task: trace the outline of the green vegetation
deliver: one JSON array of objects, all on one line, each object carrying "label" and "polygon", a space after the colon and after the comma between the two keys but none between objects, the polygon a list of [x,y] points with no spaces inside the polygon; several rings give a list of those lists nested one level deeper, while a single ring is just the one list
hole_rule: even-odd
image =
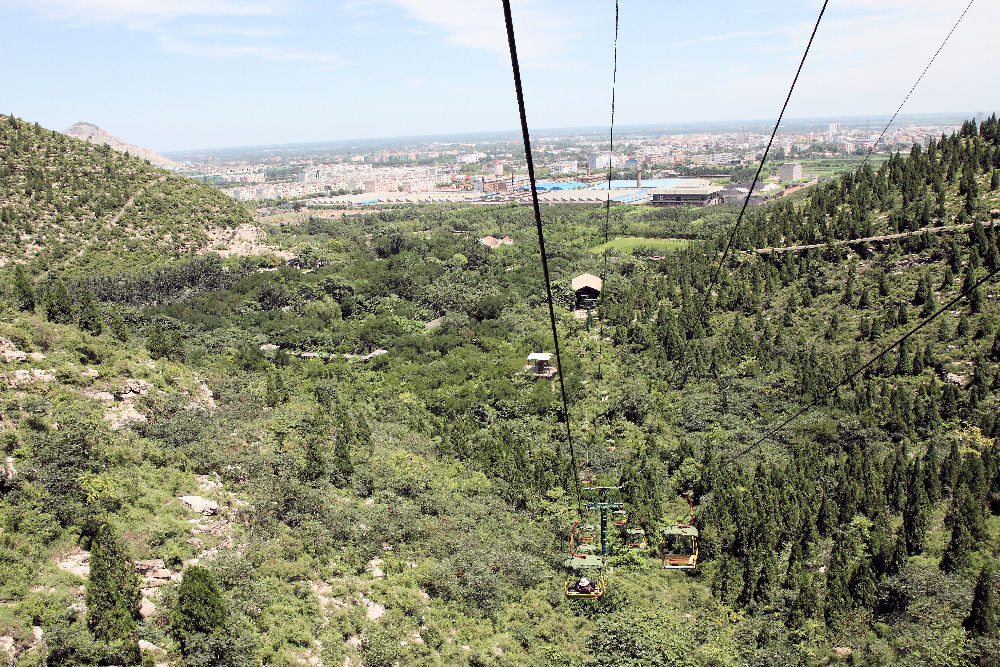
[{"label": "green vegetation", "polygon": [[592,253],[602,255],[606,252],[616,251],[620,253],[630,253],[640,256],[651,256],[659,251],[672,250],[685,246],[687,242],[681,239],[669,239],[622,237],[615,237],[614,239],[590,249]]},{"label": "green vegetation", "polygon": [[91,273],[111,274],[122,271],[141,272],[205,249],[211,241],[207,230],[228,228],[251,221],[250,213],[222,194],[101,145],[95,145],[6,116],[0,116],[0,241],[0,256],[26,258],[33,273],[56,268],[65,269],[68,275]]},{"label": "green vegetation", "polygon": [[[630,553],[614,531],[605,597],[570,601],[563,594],[567,532],[576,515],[576,480],[556,385],[524,372],[527,354],[552,349],[531,213],[527,208],[426,206],[327,219],[299,213],[257,220],[269,251],[248,256],[191,255],[182,236],[138,243],[128,262],[104,245],[87,246],[86,262],[56,261],[57,240],[40,236],[28,261],[0,269],[0,446],[11,464],[0,476],[0,626],[20,664],[230,664],[499,665],[647,665],[994,664],[1000,656],[995,566],[1000,542],[1000,302],[989,282],[827,397],[829,390],[920,320],[1000,265],[997,234],[990,217],[1000,195],[991,185],[1000,163],[998,126],[994,119],[903,155],[749,213],[710,292],[736,207],[691,210],[612,208],[609,232],[615,239],[685,244],[655,263],[626,253],[609,265],[595,331],[573,317],[572,276],[603,271],[604,210],[567,206],[544,210],[575,457],[599,484],[623,484],[629,513],[651,536],[687,515],[682,493],[693,489],[701,559],[695,572],[664,571],[653,551]],[[53,192],[102,191],[82,176],[112,160],[122,172],[144,173],[144,165],[2,119],[0,145],[35,138],[16,153],[28,161],[79,153],[79,171],[52,171]],[[970,225],[950,234],[923,234],[857,248],[823,243],[954,223]],[[251,219],[248,211],[228,203],[190,229]],[[820,403],[756,448],[747,448],[800,406]],[[820,243],[808,252],[758,255],[753,248]],[[2,210],[29,211],[24,192],[6,193]],[[486,234],[509,235],[515,243],[493,251],[477,241]],[[155,269],[132,270],[130,261],[156,256]],[[196,202],[214,197],[187,183]],[[272,248],[295,257],[278,267]]]}]

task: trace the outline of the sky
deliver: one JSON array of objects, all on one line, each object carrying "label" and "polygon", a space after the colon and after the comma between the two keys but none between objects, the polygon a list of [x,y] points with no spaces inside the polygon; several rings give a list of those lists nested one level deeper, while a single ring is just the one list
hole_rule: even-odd
[{"label": "sky", "polygon": [[[130,142],[162,151],[217,147],[517,129],[518,119],[500,0],[0,0],[0,110],[56,130],[87,120]],[[768,0],[761,2],[666,0],[621,0],[615,123],[641,124],[776,118],[820,9],[821,0]],[[895,110],[965,6],[967,0],[830,0],[785,118],[887,116]],[[608,124],[610,109],[614,0],[512,0],[529,125],[537,129]],[[995,26],[1000,25],[1000,2],[976,0],[902,113],[973,112],[999,109],[1000,71],[990,53]]]}]

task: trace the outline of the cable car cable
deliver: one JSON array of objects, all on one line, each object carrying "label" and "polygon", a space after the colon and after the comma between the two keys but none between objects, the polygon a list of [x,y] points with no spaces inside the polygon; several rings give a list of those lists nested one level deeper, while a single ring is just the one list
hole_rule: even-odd
[{"label": "cable car cable", "polygon": [[871,146],[861,166],[864,167],[876,147],[881,141],[890,126],[923,78],[957,27],[964,17],[975,0],[970,0],[961,14],[927,64],[897,109],[883,129],[878,138]]},{"label": "cable car cable", "polygon": [[721,464],[720,468],[739,459],[773,436],[797,418],[830,396],[840,388],[853,380],[883,357],[889,352],[909,338],[959,301],[971,294],[980,286],[987,282],[1000,272],[1000,267],[996,267],[966,291],[961,292],[894,342],[885,348],[863,365],[820,396],[798,410],[764,435],[748,446]]},{"label": "cable car cable", "polygon": [[[613,166],[614,128],[615,103],[617,68],[617,46],[619,31],[619,0],[615,0],[615,24],[613,48],[613,70],[611,94],[609,162],[608,169],[608,187],[605,205],[606,212],[604,230],[604,258],[601,280],[601,290],[598,296],[597,310],[599,319],[598,330],[598,377],[603,380],[603,344],[604,340],[603,329],[604,318],[600,316],[601,310],[600,306],[604,300],[604,285],[608,272],[610,209],[611,190]],[[610,421],[608,421],[609,433],[610,431]]]},{"label": "cable car cable", "polygon": [[581,488],[570,426],[570,417],[564,379],[564,370],[561,360],[549,271],[537,191],[535,174],[525,107],[510,4],[510,0],[502,0],[514,82],[530,185],[530,189],[540,251],[541,262],[545,284],[551,329],[554,345],[563,410],[576,490],[578,514],[583,515]]},{"label": "cable car cable", "polygon": [[[999,266],[979,281],[966,293],[961,293],[890,345],[884,349],[854,372],[818,398],[801,408],[757,440],[720,465],[723,466],[739,459],[773,436],[800,416],[830,396],[841,387],[850,382],[901,343],[930,322],[951,306],[996,275],[1000,270]],[[924,69],[902,101],[876,141],[872,146],[865,158],[864,165],[888,129],[923,78],[968,11],[975,0],[970,0],[937,49]]]},{"label": "cable car cable", "polygon": [[708,302],[722,270],[726,258],[730,250],[748,206],[750,200],[761,173],[792,94],[827,6],[829,0],[824,1],[792,82],[755,175],[744,201],[736,222],[729,237],[720,261],[711,281],[705,293],[705,298],[703,306],[703,311],[707,312]]}]

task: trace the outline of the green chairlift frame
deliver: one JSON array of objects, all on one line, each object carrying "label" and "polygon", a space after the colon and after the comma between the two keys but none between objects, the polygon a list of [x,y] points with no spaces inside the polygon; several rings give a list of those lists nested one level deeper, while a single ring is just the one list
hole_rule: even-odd
[{"label": "green chairlift frame", "polygon": [[[691,570],[696,569],[698,556],[698,546],[699,530],[694,526],[693,493],[687,492],[686,496],[689,502],[690,512],[690,519],[688,523],[668,527],[663,529],[661,542],[659,548],[663,569],[682,569]],[[669,554],[665,552],[668,539],[676,537],[690,538],[691,549],[689,554]]]},{"label": "green chairlift frame", "polygon": [[[563,563],[569,572],[564,585],[565,596],[572,598],[599,598],[604,594],[606,587],[603,571],[605,560],[609,554],[608,535],[609,512],[624,511],[624,503],[611,497],[611,493],[620,493],[620,487],[596,487],[590,486],[583,491],[591,495],[591,500],[584,502],[584,509],[600,512],[600,555],[594,554],[593,537],[587,543],[582,536],[578,536],[578,526],[584,531],[588,529],[592,532],[594,527],[589,524],[581,526],[579,521],[574,523],[571,530],[570,547],[571,557]],[[590,593],[581,592],[570,587],[570,581],[575,575],[583,576],[583,572],[595,569],[598,573],[595,590]],[[575,547],[579,543],[583,544],[579,547]]]}]

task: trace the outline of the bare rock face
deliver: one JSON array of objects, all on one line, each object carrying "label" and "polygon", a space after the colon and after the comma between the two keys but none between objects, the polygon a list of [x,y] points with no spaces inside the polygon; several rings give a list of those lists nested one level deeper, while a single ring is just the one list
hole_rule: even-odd
[{"label": "bare rock face", "polygon": [[130,402],[108,408],[104,413],[104,419],[108,421],[112,430],[119,430],[131,424],[146,424],[148,420],[146,416],[138,411]]},{"label": "bare rock face", "polygon": [[169,169],[178,168],[179,164],[149,149],[131,144],[105,131],[92,123],[79,122],[66,129],[63,134],[95,144],[104,144],[119,152],[126,152],[133,156],[146,160],[156,166]]},{"label": "bare rock face", "polygon": [[214,516],[218,511],[218,503],[199,496],[182,496],[178,498],[191,509],[206,516]]},{"label": "bare rock face", "polygon": [[69,553],[55,564],[60,569],[85,579],[89,577],[89,569],[90,553],[80,550]]},{"label": "bare rock face", "polygon": [[139,612],[142,618],[148,618],[157,614],[159,609],[146,597],[142,597],[141,599]]}]

